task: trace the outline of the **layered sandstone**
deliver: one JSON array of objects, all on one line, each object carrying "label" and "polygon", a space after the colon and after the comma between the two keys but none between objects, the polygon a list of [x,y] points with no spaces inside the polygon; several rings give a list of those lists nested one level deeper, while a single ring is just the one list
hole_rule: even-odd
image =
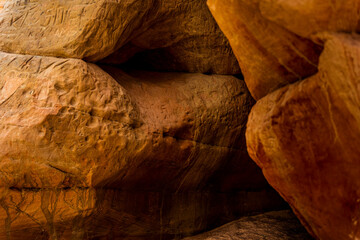
[{"label": "layered sandstone", "polygon": [[0,1],[0,50],[11,53],[85,59],[91,62],[95,62],[108,57],[104,62],[116,64],[123,63],[136,54],[145,50],[158,49],[142,54],[137,60],[154,69],[193,72],[210,72],[222,74],[236,74],[241,71],[226,39],[216,24],[206,6],[206,1],[138,0],[121,1],[117,0],[101,0],[97,1],[85,0],[66,1],[54,0],[26,1]]},{"label": "layered sandstone", "polygon": [[360,151],[358,145],[360,141],[360,95],[359,91],[360,77],[360,36],[355,34],[322,34],[325,44],[325,49],[320,58],[319,73],[305,80],[280,89],[266,96],[255,105],[250,115],[246,133],[248,149],[251,156],[263,170],[265,176],[269,182],[284,198],[292,207],[302,222],[313,235],[321,239],[355,239],[360,237],[359,226],[359,201],[360,197],[359,164]]}]

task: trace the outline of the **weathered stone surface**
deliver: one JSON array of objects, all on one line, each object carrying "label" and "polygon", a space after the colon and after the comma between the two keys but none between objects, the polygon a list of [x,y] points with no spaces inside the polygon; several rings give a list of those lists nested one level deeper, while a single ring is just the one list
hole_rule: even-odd
[{"label": "weathered stone surface", "polygon": [[[74,239],[78,240],[97,239],[178,239],[209,228],[218,226],[234,219],[240,215],[247,214],[253,211],[266,211],[278,205],[278,196],[275,191],[267,190],[255,192],[234,192],[230,193],[196,192],[177,193],[120,191],[113,189],[78,189],[37,189],[15,190],[2,190],[0,198],[0,240],[46,239]],[[268,198],[268,202],[258,200]]]},{"label": "weathered stone surface", "polygon": [[129,188],[132,182],[142,188],[156,188],[166,182],[171,190],[198,186],[215,171],[229,155],[246,151],[242,140],[248,114],[253,102],[243,82],[232,76],[210,76],[199,74],[184,74],[137,72],[126,73],[108,66],[107,71],[115,77],[118,83],[111,76],[95,65],[86,63],[80,60],[17,55],[1,53],[0,71],[1,75],[0,93],[0,109],[1,123],[0,152],[1,186],[22,188],[27,187],[83,187],[104,186],[126,182]]},{"label": "weathered stone surface", "polygon": [[0,1],[0,50],[6,52],[35,55],[80,58],[94,62],[109,56],[104,62],[111,63],[122,63],[126,61],[136,53],[149,49],[158,49],[140,56],[140,60],[156,69],[195,72],[209,72],[225,74],[236,74],[241,71],[226,39],[218,27],[206,6],[206,0],[196,1],[150,0],[129,0],[125,1],[113,0],[80,0],[66,1],[54,0],[20,1],[12,0],[10,1]]},{"label": "weathered stone surface", "polygon": [[[59,239],[91,239],[104,238],[110,234],[121,239],[157,239],[161,235],[165,238],[188,235],[226,222],[246,213],[265,210],[283,206],[283,202],[274,191],[270,189],[260,171],[247,155],[244,137],[247,116],[253,102],[244,82],[232,76],[134,71],[125,72],[117,68],[106,66],[99,67],[81,60],[0,53],[0,187],[0,240],[10,235],[15,239],[22,239],[26,236]],[[225,180],[226,169],[241,169],[248,177],[238,178],[234,170]],[[242,181],[231,181],[233,176]]]},{"label": "weathered stone surface", "polygon": [[333,1],[315,0],[289,1],[285,0],[260,0],[260,6],[261,14],[266,18],[305,38],[310,38],[320,32],[328,31],[341,32],[349,32],[360,31],[360,2],[357,0],[331,0]]},{"label": "weathered stone surface", "polygon": [[247,85],[253,97],[257,100],[282,86],[314,74],[317,70],[318,57],[321,50],[321,47],[308,40],[302,38],[289,31],[273,22],[268,20],[262,16],[259,7],[261,0],[248,1],[246,0],[208,0],[209,7],[220,27],[227,37],[231,45],[238,60]]},{"label": "weathered stone surface", "polygon": [[0,114],[1,118],[0,157],[0,186],[22,188],[69,187],[76,186],[80,187],[97,185],[105,176],[109,176],[115,171],[124,167],[129,159],[127,154],[140,148],[144,143],[145,133],[135,131],[142,123],[139,115],[126,92],[117,82],[95,65],[86,63],[80,60],[17,55],[1,53],[0,73]]},{"label": "weathered stone surface", "polygon": [[71,1],[49,0],[44,0],[30,1],[24,0],[18,1],[12,0],[10,1],[1,1],[0,20],[0,50],[7,52],[36,55],[42,55],[62,57],[85,58],[94,61],[105,57],[110,54],[116,49],[117,45],[121,45],[126,43],[131,34],[135,34],[134,30],[143,25],[144,16],[148,13],[154,2],[153,0],[129,0],[125,1],[111,0],[101,0],[97,1],[89,0],[75,0]]},{"label": "weathered stone surface", "polygon": [[358,145],[360,141],[360,94],[359,90],[360,78],[360,36],[356,35],[327,34],[323,36],[326,41],[324,51],[320,58],[319,73],[305,80],[283,88],[276,91],[257,102],[250,115],[246,135],[249,154],[263,170],[265,176],[269,182],[285,199],[293,208],[299,218],[311,233],[321,239],[356,239],[360,237],[359,225],[360,219],[360,190],[359,171],[360,149]]},{"label": "weathered stone surface", "polygon": [[186,238],[183,240],[257,240],[261,239],[272,240],[311,240],[312,238],[306,231],[290,210],[285,210],[281,211],[277,211],[261,214],[254,216],[244,217],[239,220],[232,222],[213,230],[193,237]]}]

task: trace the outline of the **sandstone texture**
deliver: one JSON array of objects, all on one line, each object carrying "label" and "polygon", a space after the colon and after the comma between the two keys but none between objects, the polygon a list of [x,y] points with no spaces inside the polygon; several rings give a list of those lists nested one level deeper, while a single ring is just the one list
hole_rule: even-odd
[{"label": "sandstone texture", "polygon": [[183,240],[257,240],[261,239],[272,240],[309,240],[313,239],[306,231],[290,210],[285,210],[281,211],[277,211],[261,214],[254,216],[244,217],[213,230],[193,237],[186,238]]},{"label": "sandstone texture", "polygon": [[[101,59],[110,54],[114,51],[119,40],[125,43],[132,33],[128,26],[130,25],[134,28],[139,28],[142,24],[142,20],[144,16],[148,12],[154,1],[136,0],[119,1],[115,0],[102,0],[98,1],[88,0],[71,1],[49,0],[30,1],[22,0],[20,1],[1,1],[0,19],[1,17],[0,32],[1,40],[0,49],[5,52],[38,55],[79,58],[87,58],[94,61]],[[145,9],[140,12],[139,9]]]},{"label": "sandstone texture", "polygon": [[247,213],[284,207],[284,203],[266,182],[260,170],[247,154],[244,137],[248,114],[254,102],[243,81],[231,76],[182,73],[161,73],[141,71],[126,71],[109,66],[87,63],[82,60],[0,53],[0,223],[0,239],[22,239],[30,237],[44,239],[152,239],[182,237],[225,223]]},{"label": "sandstone texture", "polygon": [[57,0],[17,1],[13,0],[9,1],[1,0],[0,5],[0,50],[5,52],[23,54],[75,58],[85,59],[93,63],[107,57],[103,62],[115,64],[124,63],[136,53],[149,50],[137,58],[142,64],[149,66],[153,69],[192,72],[207,72],[223,74],[235,74],[240,73],[240,69],[229,45],[207,8],[205,0],[196,1],[150,0],[128,0],[124,1],[114,0],[83,0],[63,1]]},{"label": "sandstone texture", "polygon": [[360,199],[359,162],[360,150],[358,146],[360,139],[360,94],[359,90],[360,78],[360,37],[356,34],[332,34],[328,33],[321,36],[326,45],[319,61],[319,73],[305,80],[280,89],[268,95],[257,102],[250,115],[246,135],[249,154],[263,170],[265,176],[269,182],[284,198],[292,207],[301,221],[313,235],[320,239],[356,239],[360,237],[359,224]]},{"label": "sandstone texture", "polygon": [[[258,165],[262,168],[266,178],[289,204],[309,233],[319,239],[359,239],[360,184],[358,167],[360,132],[359,96],[360,56],[359,17],[360,2],[356,1],[214,0],[0,0],[0,240],[47,239],[55,240],[80,239],[86,240],[111,239],[180,239],[212,229],[242,216],[287,208],[286,204],[267,183]],[[245,218],[215,230],[189,239],[311,239],[289,211],[267,213]],[[249,112],[255,103],[258,99],[247,124]],[[238,79],[242,71],[246,81]]]},{"label": "sandstone texture", "polygon": [[[280,25],[265,18],[262,14],[260,7],[263,1],[259,0],[250,1],[244,0],[208,0],[208,4],[210,9],[221,29],[227,37],[239,62],[243,74],[247,85],[253,97],[257,100],[265,96],[269,93],[283,86],[312,75],[317,72],[317,64],[321,46],[299,36],[289,31]],[[288,1],[290,5],[294,1]]]},{"label": "sandstone texture", "polygon": [[266,18],[305,38],[316,38],[316,34],[319,33],[328,31],[337,32],[360,32],[360,17],[359,13],[360,9],[360,2],[356,0],[334,0],[332,1],[316,0],[289,1],[285,0],[261,0],[259,6],[262,15]]},{"label": "sandstone texture", "polygon": [[0,70],[1,74],[0,85],[1,96],[0,105],[1,122],[0,159],[1,179],[0,183],[2,187],[28,188],[73,187],[86,187],[96,185],[103,180],[101,176],[108,175],[125,165],[128,159],[125,155],[136,148],[136,142],[131,141],[136,138],[140,144],[144,134],[139,134],[133,131],[141,125],[140,117],[125,90],[113,79],[98,67],[92,64],[88,64],[80,60],[18,55],[1,53],[1,59]]},{"label": "sandstone texture", "polygon": [[198,186],[220,166],[221,162],[234,152],[246,151],[243,142],[238,140],[243,138],[248,113],[253,103],[243,81],[231,76],[210,76],[199,74],[132,72],[127,73],[112,67],[105,68],[117,81],[99,67],[80,60],[18,55],[1,53],[0,71],[1,75],[1,136],[0,140],[1,156],[1,186],[21,188],[26,187],[44,188],[49,187],[83,187],[106,186],[128,181],[135,184],[137,178],[147,180],[139,185],[143,188],[156,188],[156,184],[164,185],[165,179],[171,189],[177,189]]}]

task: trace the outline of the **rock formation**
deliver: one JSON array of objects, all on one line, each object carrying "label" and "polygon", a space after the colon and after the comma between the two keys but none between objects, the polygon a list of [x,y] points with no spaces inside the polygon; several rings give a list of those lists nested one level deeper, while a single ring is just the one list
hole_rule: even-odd
[{"label": "rock formation", "polygon": [[[261,167],[267,180],[291,206],[294,212],[311,235],[318,239],[359,239],[360,184],[358,167],[360,134],[360,35],[360,2],[354,0],[338,1],[307,0],[297,1],[275,0],[210,0],[206,1],[168,0],[72,0],[0,0],[0,240],[41,239],[179,239],[219,226],[246,214],[264,213],[255,217],[249,217],[192,239],[258,238],[305,239],[309,237],[288,212],[268,213],[263,212],[286,207],[280,197],[267,183],[257,165]],[[295,227],[295,232],[284,231],[284,226]],[[242,71],[245,81],[231,75],[240,76]],[[257,227],[255,232],[242,229]]]},{"label": "rock formation", "polygon": [[[178,239],[209,228],[214,227],[232,220],[238,215],[248,214],[254,211],[264,210],[273,208],[279,201],[276,194],[267,190],[257,192],[217,193],[208,191],[175,193],[139,191],[122,191],[114,189],[74,188],[67,189],[13,189],[1,190],[0,211],[0,240],[13,239],[17,240],[30,239],[116,239]],[[266,206],[264,199],[268,199]]]},{"label": "rock formation", "polygon": [[118,82],[97,66],[80,60],[18,55],[1,53],[0,57],[1,87],[1,114],[2,136],[0,141],[1,155],[1,185],[19,188],[78,187],[94,187],[116,185],[128,181],[133,184],[136,179],[143,180],[137,183],[143,188],[156,188],[166,180],[170,189],[182,190],[182,188],[200,186],[221,164],[223,160],[237,152],[245,151],[241,140],[252,101],[243,81],[231,76],[210,76],[199,74],[132,72],[128,74],[115,68],[104,68],[118,80]]},{"label": "rock formation", "polygon": [[81,0],[69,1],[51,0],[29,1],[25,0],[13,1],[0,1],[0,51],[23,54],[86,59],[92,63],[106,58],[103,62],[112,63],[124,63],[136,53],[146,50],[153,50],[149,53],[145,53],[137,59],[146,65],[151,65],[154,69],[193,72],[209,72],[221,74],[237,74],[241,71],[227,41],[217,26],[206,6],[206,0],[195,1],[151,0],[130,0],[126,1],[112,0]]},{"label": "rock formation", "polygon": [[103,60],[103,62],[115,64],[121,64],[134,54],[138,52],[131,60],[131,65],[146,68],[150,70],[195,72],[225,74],[239,74],[240,70],[239,66],[228,42],[214,20],[206,4],[206,0],[189,1],[185,0],[176,1],[170,0],[156,0],[159,1],[157,10],[157,5],[151,7],[151,12],[154,16],[151,26],[143,29],[141,34],[135,35],[127,44],[111,55]]},{"label": "rock formation", "polygon": [[[360,1],[323,1],[319,0],[287,1],[283,0],[229,1],[208,0],[208,4],[212,12],[231,44],[238,59],[250,92],[258,101],[252,109],[247,126],[246,138],[249,154],[262,169],[268,181],[292,207],[297,216],[312,235],[319,239],[356,239],[360,237],[359,224],[359,173],[358,162],[360,152],[357,146],[360,141],[359,81],[360,77],[360,37],[354,32],[359,32]],[[318,57],[321,49],[323,49],[318,62]]]},{"label": "rock formation", "polygon": [[[243,81],[231,76],[212,75],[208,76],[201,73],[240,74],[240,69],[229,44],[212,17],[204,1],[153,0],[149,1],[87,0],[66,1],[52,0],[22,1],[0,1],[0,147],[0,239],[166,239],[182,237],[220,225],[248,213],[283,207],[284,203],[268,185],[257,167],[249,158],[245,144],[245,127],[249,111],[254,103]],[[139,71],[140,68],[200,73],[163,73]],[[123,64],[124,71],[113,66]]]},{"label": "rock formation", "polygon": [[[185,236],[225,223],[239,216],[253,212],[283,207],[284,203],[268,185],[257,166],[248,158],[244,137],[248,114],[254,102],[243,81],[233,76],[196,74],[192,73],[161,73],[136,70],[123,70],[111,66],[91,64],[80,59],[14,54],[0,52],[0,60],[0,207],[0,239],[21,239],[28,238],[55,239],[95,239],[108,237],[114,239],[168,239]],[[246,173],[239,177],[238,173]]]},{"label": "rock formation", "polygon": [[316,39],[316,35],[319,33],[328,31],[333,32],[348,32],[348,33],[360,30],[359,16],[360,2],[356,0],[345,0],[347,1],[335,0],[332,1],[316,0],[288,1],[284,0],[261,0],[259,7],[262,15],[266,18],[272,21],[302,37],[312,39],[310,38]]},{"label": "rock formation", "polygon": [[317,70],[318,57],[321,50],[320,46],[289,31],[281,26],[267,19],[262,15],[259,6],[262,0],[255,0],[251,1],[243,0],[209,0],[208,5],[220,27],[227,37],[238,60],[247,85],[253,97],[257,100],[263,97],[269,93],[287,84],[297,81],[314,74]]},{"label": "rock formation", "polygon": [[193,237],[186,238],[183,240],[250,240],[255,239],[280,240],[310,240],[312,239],[296,218],[291,212],[290,210],[284,210],[282,211],[277,211],[261,214],[254,216],[244,217],[213,230]]},{"label": "rock formation", "polygon": [[360,78],[360,37],[356,35],[328,35],[324,51],[320,58],[319,73],[303,81],[278,90],[258,101],[250,114],[247,133],[247,142],[250,155],[262,168],[267,179],[281,194],[294,209],[299,217],[312,233],[322,239],[352,239],[360,236],[358,232],[360,188],[358,163],[360,152],[357,145],[360,140],[360,133],[359,96],[358,86]]}]

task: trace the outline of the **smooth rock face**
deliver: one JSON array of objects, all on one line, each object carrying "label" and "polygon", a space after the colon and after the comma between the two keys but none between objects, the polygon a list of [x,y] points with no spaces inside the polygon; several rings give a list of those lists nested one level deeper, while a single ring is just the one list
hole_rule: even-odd
[{"label": "smooth rock face", "polygon": [[138,58],[146,65],[151,65],[152,69],[193,72],[209,72],[221,74],[239,74],[240,70],[237,62],[226,39],[218,27],[207,8],[205,0],[198,1],[148,0],[97,0],[75,0],[71,1],[49,0],[25,1],[10,0],[12,1],[0,1],[0,51],[23,54],[87,59],[87,61],[96,62],[108,56],[103,62],[115,64],[123,63],[137,53],[149,49],[160,49],[145,53]]},{"label": "smooth rock face", "polygon": [[268,212],[254,216],[244,217],[213,230],[193,237],[185,238],[185,240],[255,240],[259,239],[274,240],[309,240],[313,239],[306,231],[290,210]]},{"label": "smooth rock face", "polygon": [[359,90],[360,78],[360,36],[356,35],[324,34],[325,48],[320,58],[319,73],[305,80],[278,90],[258,101],[250,114],[246,135],[249,154],[263,170],[265,176],[269,182],[284,198],[293,208],[295,212],[302,222],[313,235],[320,239],[356,239],[360,237],[359,225],[360,219],[360,190],[359,172],[360,160],[360,149],[358,145],[360,141],[360,94]]},{"label": "smooth rock face", "polygon": [[360,2],[357,0],[334,0],[330,1],[318,0],[304,0],[298,1],[276,0],[260,0],[260,6],[261,14],[266,18],[305,38],[311,38],[314,34],[325,31],[344,32],[349,32],[360,31]]},{"label": "smooth rock face", "polygon": [[277,24],[264,18],[261,13],[259,7],[261,0],[248,1],[246,0],[208,0],[208,5],[221,29],[227,37],[238,60],[248,88],[254,98],[257,100],[271,92],[283,86],[314,74],[317,70],[318,57],[321,50],[321,47],[310,41],[302,38],[289,31]]}]

